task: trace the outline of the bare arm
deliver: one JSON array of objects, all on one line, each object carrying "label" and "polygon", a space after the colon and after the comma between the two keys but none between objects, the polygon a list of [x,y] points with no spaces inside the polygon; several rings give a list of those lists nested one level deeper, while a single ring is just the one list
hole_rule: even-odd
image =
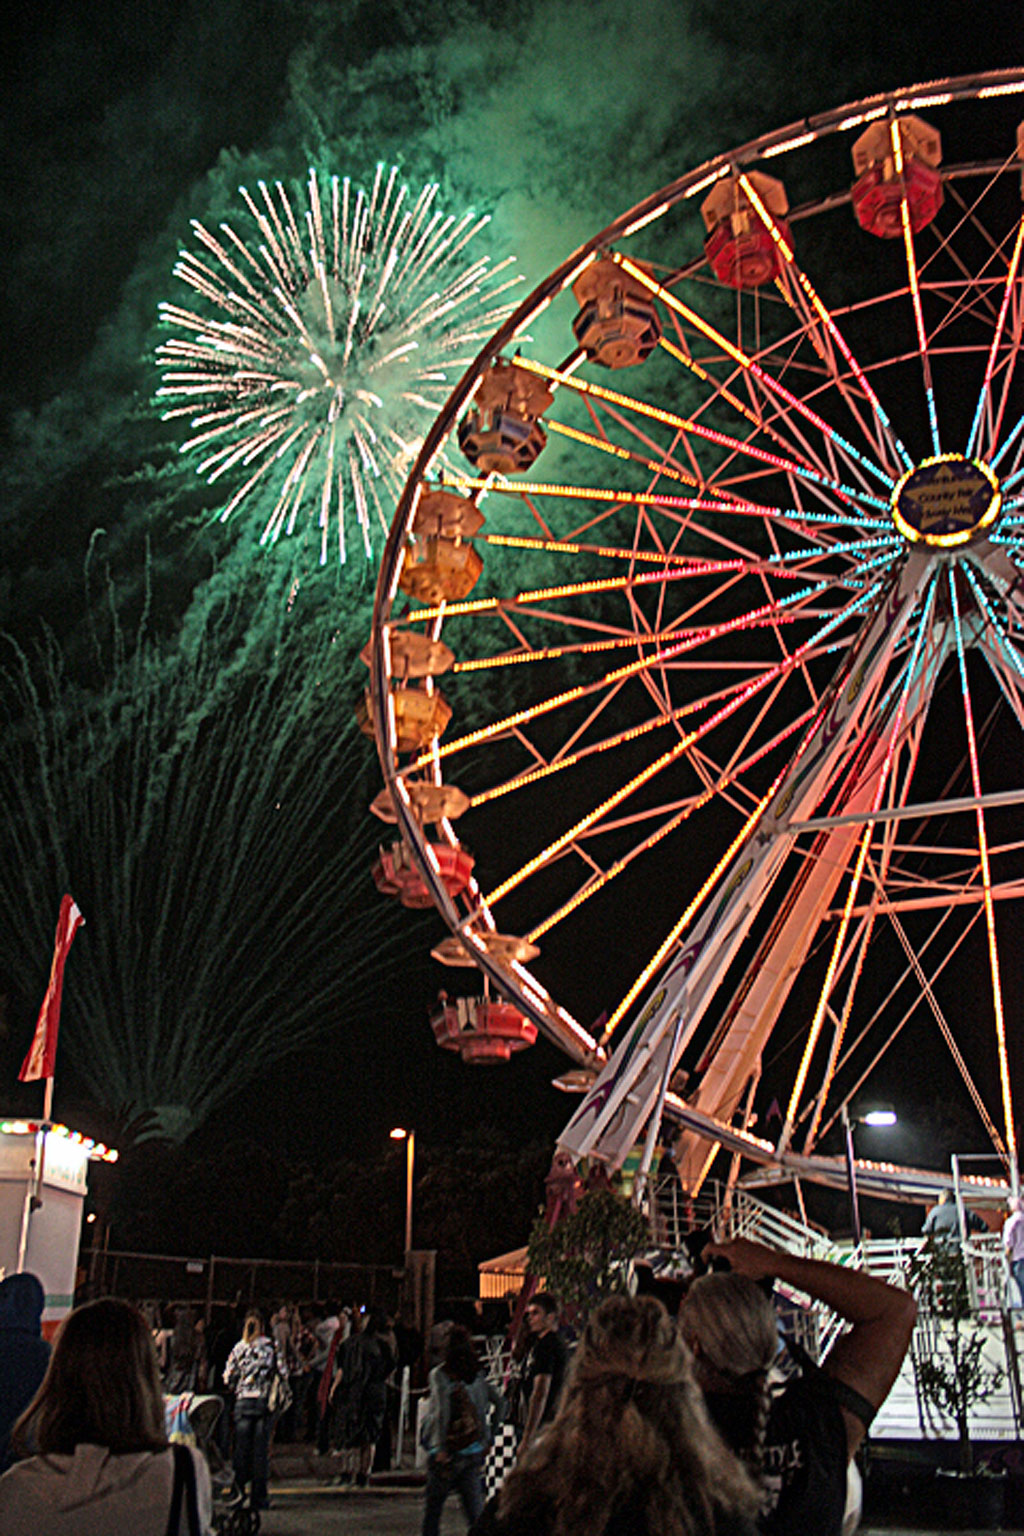
[{"label": "bare arm", "polygon": [[542,1419],[550,1392],[552,1380],[552,1375],[539,1375],[535,1378],[528,1406],[526,1422],[520,1444],[519,1453],[525,1450]]},{"label": "bare arm", "polygon": [[[822,1366],[826,1373],[850,1387],[876,1409],[886,1400],[907,1351],[916,1316],[916,1303],[911,1295],[858,1270],[806,1259],[743,1239],[709,1246],[706,1254],[726,1258],[735,1271],[756,1280],[771,1277],[793,1286],[825,1304],[853,1326],[838,1338]],[[850,1457],[854,1453],[867,1431],[858,1416],[842,1407]]]}]

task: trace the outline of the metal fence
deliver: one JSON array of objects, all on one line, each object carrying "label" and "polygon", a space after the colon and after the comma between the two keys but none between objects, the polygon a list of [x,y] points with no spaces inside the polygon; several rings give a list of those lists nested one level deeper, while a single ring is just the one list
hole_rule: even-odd
[{"label": "metal fence", "polygon": [[391,1266],[245,1258],[211,1255],[204,1258],[85,1248],[79,1261],[87,1277],[80,1288],[83,1297],[114,1294],[141,1302],[184,1304],[210,1312],[218,1302],[241,1306],[257,1302],[333,1300],[397,1310],[406,1271]]}]

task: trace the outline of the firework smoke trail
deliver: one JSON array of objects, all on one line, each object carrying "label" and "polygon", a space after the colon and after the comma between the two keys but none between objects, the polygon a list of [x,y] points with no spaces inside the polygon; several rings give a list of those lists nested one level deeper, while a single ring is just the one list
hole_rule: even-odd
[{"label": "firework smoke trail", "polygon": [[102,650],[104,681],[86,690],[71,680],[63,654],[51,638],[35,656],[18,651],[0,673],[0,767],[7,790],[0,804],[0,859],[11,877],[0,883],[0,964],[23,997],[35,997],[46,980],[38,971],[55,890],[72,889],[89,922],[90,946],[80,948],[66,979],[62,1053],[95,1102],[117,1113],[139,1140],[155,1134],[179,1141],[203,1123],[219,1103],[328,1029],[372,1015],[383,977],[409,958],[408,914],[374,898],[370,873],[376,837],[363,808],[370,793],[366,744],[351,723],[350,702],[364,671],[325,624],[301,631],[275,602],[276,622],[245,629],[253,593],[245,591],[217,609],[173,655],[145,637],[135,645],[118,632]]},{"label": "firework smoke trail", "polygon": [[199,455],[198,471],[214,483],[226,476],[243,476],[220,515],[222,521],[269,489],[275,498],[260,539],[265,545],[296,529],[301,513],[318,521],[320,564],[328,561],[332,524],[341,563],[347,556],[346,525],[354,519],[365,557],[373,553],[374,524],[385,534],[392,518],[388,501],[399,492],[430,421],[487,336],[511,311],[511,258],[492,266],[487,257],[468,258],[467,249],[489,220],[470,211],[457,218],[436,208],[437,184],[426,184],[414,199],[394,168],[378,165],[370,194],[335,175],[325,180],[311,168],[301,210],[280,182],[239,192],[255,229],[247,241],[225,222],[215,235],[196,220],[191,224],[201,251],[182,251],[173,272],[203,301],[192,309],[161,303],[161,322],[178,333],[157,348],[164,419],[187,418],[192,431],[180,451]]}]

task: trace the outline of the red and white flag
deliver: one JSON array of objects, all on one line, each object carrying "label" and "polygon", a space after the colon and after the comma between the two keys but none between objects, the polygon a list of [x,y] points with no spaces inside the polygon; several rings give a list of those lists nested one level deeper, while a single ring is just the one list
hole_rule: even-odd
[{"label": "red and white flag", "polygon": [[32,1044],[19,1073],[19,1082],[53,1078],[54,1074],[64,969],[66,959],[76,932],[84,922],[84,917],[71,897],[66,893],[62,899],[56,932],[54,952],[49,982],[40,1011]]}]

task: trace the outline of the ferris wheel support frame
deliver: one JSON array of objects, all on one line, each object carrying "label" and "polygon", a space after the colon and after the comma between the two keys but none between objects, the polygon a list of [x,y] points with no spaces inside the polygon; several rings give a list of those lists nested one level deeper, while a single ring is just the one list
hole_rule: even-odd
[{"label": "ferris wheel support frame", "polygon": [[[665,1062],[675,1010],[685,1010],[687,1020],[678,1040],[676,1058],[683,1052],[796,840],[788,825],[817,804],[825,784],[832,779],[869,707],[875,703],[894,651],[909,621],[931,558],[914,551],[897,579],[886,588],[823,700],[814,723],[788,765],[729,848],[698,897],[705,911],[692,929],[683,950],[668,962],[630,1034],[623,1040],[559,1138],[559,1146],[576,1158],[593,1156],[619,1167],[651,1112]],[[661,949],[669,954],[685,925],[682,918]],[[688,908],[684,917],[686,924],[697,914]]]}]

